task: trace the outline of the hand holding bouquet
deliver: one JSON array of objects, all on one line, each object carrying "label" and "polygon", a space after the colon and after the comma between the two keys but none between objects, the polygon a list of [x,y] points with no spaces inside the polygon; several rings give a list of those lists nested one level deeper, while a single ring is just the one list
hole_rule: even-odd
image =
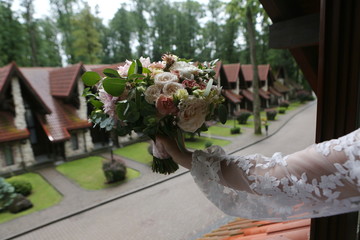
[{"label": "hand holding bouquet", "polygon": [[[118,70],[106,69],[103,72],[106,77],[102,78],[98,73],[89,71],[82,76],[84,83],[95,89],[85,88],[84,95],[94,108],[90,116],[90,121],[109,131],[114,130],[120,137],[129,134],[133,131],[142,133],[154,140],[157,134],[162,134],[176,139],[180,149],[185,149],[183,142],[183,132],[193,133],[207,130],[206,121],[219,119],[224,124],[227,116],[226,108],[221,104],[224,100],[221,94],[221,88],[215,85],[213,78],[215,74],[213,69],[215,61],[196,66],[188,61],[171,54],[163,54],[162,61],[151,63],[149,58],[142,58],[132,61],[126,61],[125,66],[120,66]],[[160,145],[155,143],[153,150],[154,159],[152,168],[154,172],[168,174],[177,170],[178,166]]]}]

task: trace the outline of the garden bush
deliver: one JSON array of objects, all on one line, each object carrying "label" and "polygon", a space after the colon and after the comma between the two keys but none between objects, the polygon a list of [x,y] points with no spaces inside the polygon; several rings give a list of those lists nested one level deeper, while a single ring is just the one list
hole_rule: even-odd
[{"label": "garden bush", "polygon": [[235,127],[233,128],[230,129],[231,134],[240,134],[240,127]]},{"label": "garden bush", "polygon": [[251,112],[245,111],[241,111],[243,112],[240,112],[238,117],[237,118],[237,119],[240,125],[241,124],[247,124],[247,122],[248,118],[252,115]]},{"label": "garden bush", "polygon": [[285,101],[281,101],[283,102],[280,102],[279,107],[287,109],[290,105],[289,102]]},{"label": "garden bush", "polygon": [[316,99],[311,95],[311,93],[307,91],[300,91],[297,93],[297,97],[301,103],[303,103],[307,101],[312,101]]},{"label": "garden bush", "polygon": [[103,164],[102,168],[107,181],[107,183],[112,183],[124,180],[126,177],[126,172],[127,170],[125,165],[123,162],[116,160],[117,161],[113,160],[114,161],[104,161]]},{"label": "garden bush", "polygon": [[13,201],[16,196],[15,190],[13,186],[9,183],[5,181],[5,179],[0,177],[0,211],[5,210],[8,206],[12,204]]},{"label": "garden bush", "polygon": [[32,186],[30,182],[22,180],[13,180],[8,182],[14,187],[15,191],[15,193],[18,193],[24,196],[26,196],[30,195],[32,190]]},{"label": "garden bush", "polygon": [[282,107],[279,108],[279,113],[281,114],[285,114],[286,110],[286,108]]},{"label": "garden bush", "polygon": [[276,114],[277,116],[277,111],[275,110],[267,110],[266,113],[267,120],[269,120],[271,121],[275,120]]},{"label": "garden bush", "polygon": [[204,145],[205,145],[205,148],[207,148],[213,145],[214,144],[210,141],[206,141]]}]

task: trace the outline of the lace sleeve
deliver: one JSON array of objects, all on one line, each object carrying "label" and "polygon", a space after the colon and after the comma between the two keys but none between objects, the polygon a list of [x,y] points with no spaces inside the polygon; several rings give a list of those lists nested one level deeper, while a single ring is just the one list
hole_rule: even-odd
[{"label": "lace sleeve", "polygon": [[211,147],[204,151],[194,151],[191,172],[198,186],[215,205],[227,214],[244,218],[271,220],[280,220],[302,218],[315,218],[360,210],[360,129],[341,138],[313,145],[301,151],[285,156],[280,153],[276,153],[270,158],[258,154],[240,157],[226,155],[223,149],[217,146]]}]

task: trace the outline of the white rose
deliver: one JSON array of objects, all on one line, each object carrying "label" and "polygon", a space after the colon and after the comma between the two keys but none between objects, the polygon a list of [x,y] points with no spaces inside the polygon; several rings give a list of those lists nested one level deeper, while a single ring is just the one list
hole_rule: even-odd
[{"label": "white rose", "polygon": [[162,72],[164,73],[160,73],[156,75],[155,74],[154,80],[155,84],[159,84],[163,85],[168,82],[177,82],[179,81],[177,76],[169,72]]},{"label": "white rose", "polygon": [[168,96],[172,96],[173,95],[180,89],[184,89],[183,85],[179,83],[171,82],[169,82],[165,84],[163,88],[163,93]]},{"label": "white rose", "polygon": [[170,68],[171,71],[178,71],[180,75],[180,77],[187,79],[194,79],[194,75],[197,75],[202,72],[202,70],[191,64],[183,61],[178,61],[180,62],[175,62]]},{"label": "white rose", "polygon": [[188,98],[183,100],[182,99],[180,103],[178,116],[179,120],[178,119],[177,125],[183,130],[187,132],[194,132],[199,128],[200,128],[205,121],[205,117],[206,119],[208,105],[206,101],[202,99],[196,98],[192,96]]},{"label": "white rose", "polygon": [[162,90],[162,85],[156,84],[148,87],[144,93],[145,97],[145,100],[150,104],[154,104],[157,99],[160,95]]}]

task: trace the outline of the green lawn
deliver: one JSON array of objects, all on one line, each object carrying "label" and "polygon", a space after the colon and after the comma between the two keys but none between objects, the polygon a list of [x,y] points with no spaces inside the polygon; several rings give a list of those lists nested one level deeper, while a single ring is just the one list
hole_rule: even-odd
[{"label": "green lawn", "polygon": [[222,147],[231,143],[231,141],[216,139],[212,138],[200,137],[195,137],[196,140],[194,141],[186,141],[185,144],[187,148],[198,149],[204,149],[205,147],[205,143],[208,141],[212,142],[212,145],[217,145],[222,146]]},{"label": "green lawn", "polygon": [[[210,136],[214,135],[217,136],[230,137],[234,137],[240,134],[231,134],[230,130],[232,129],[228,127],[221,127],[221,125],[216,125],[218,126],[211,126],[208,131],[204,132],[204,133],[209,135]],[[241,128],[241,127],[238,123],[236,126]]]},{"label": "green lawn", "polygon": [[0,223],[2,223],[16,218],[25,215],[53,206],[60,202],[63,196],[58,192],[44,179],[39,174],[33,173],[27,173],[20,175],[16,176],[6,179],[9,180],[23,180],[27,181],[31,183],[33,188],[31,194],[27,198],[33,203],[33,207],[25,211],[20,212],[15,214],[8,212],[4,212],[0,213]]},{"label": "green lawn", "polygon": [[118,185],[127,181],[137,177],[141,174],[139,172],[131,168],[127,168],[126,180],[118,182],[111,184],[106,184],[106,179],[103,173],[102,166],[102,162],[104,159],[100,157],[89,157],[69,162],[62,164],[56,167],[57,170],[67,177],[74,181],[80,186],[85,189],[92,190],[97,190],[109,187]]},{"label": "green lawn", "polygon": [[152,157],[148,152],[148,146],[151,145],[147,142],[141,142],[133,144],[114,150],[114,154],[116,154],[144,164],[151,166],[152,162]]}]

